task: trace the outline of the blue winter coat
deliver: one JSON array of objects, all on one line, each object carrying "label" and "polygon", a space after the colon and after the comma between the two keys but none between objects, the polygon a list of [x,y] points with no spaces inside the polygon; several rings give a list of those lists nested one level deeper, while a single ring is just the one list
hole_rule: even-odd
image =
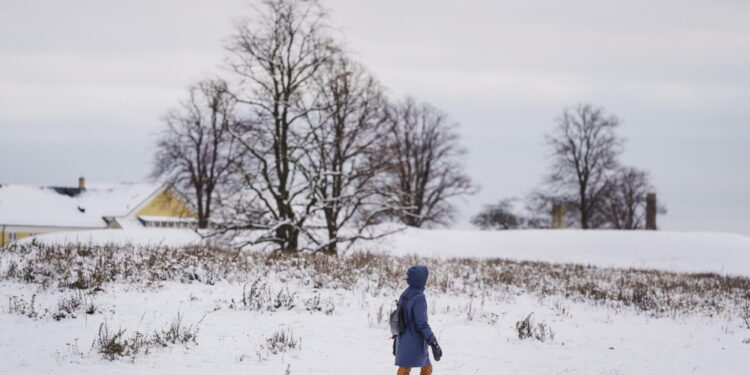
[{"label": "blue winter coat", "polygon": [[407,272],[407,282],[409,286],[401,295],[399,299],[399,304],[404,304],[404,319],[406,326],[405,331],[396,337],[396,352],[395,365],[405,367],[419,367],[430,365],[427,342],[433,339],[434,335],[428,323],[427,303],[424,292],[429,270],[424,266],[413,266]]}]

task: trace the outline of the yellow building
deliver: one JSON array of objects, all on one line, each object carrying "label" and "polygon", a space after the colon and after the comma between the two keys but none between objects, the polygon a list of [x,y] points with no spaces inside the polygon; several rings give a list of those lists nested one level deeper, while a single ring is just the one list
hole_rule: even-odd
[{"label": "yellow building", "polygon": [[156,227],[187,227],[194,224],[196,216],[177,192],[165,184],[148,182],[140,183],[94,184],[87,186],[84,179],[80,177],[78,187],[46,187],[23,185],[0,185],[0,246],[19,239],[44,233],[111,228]]}]

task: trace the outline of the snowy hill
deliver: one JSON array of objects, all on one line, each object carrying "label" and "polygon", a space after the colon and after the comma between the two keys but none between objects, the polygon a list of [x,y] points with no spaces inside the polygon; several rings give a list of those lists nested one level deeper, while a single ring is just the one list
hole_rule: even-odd
[{"label": "snowy hill", "polygon": [[427,230],[409,229],[384,241],[382,247],[395,254],[418,254],[423,256],[498,258],[566,263],[589,264],[598,266],[628,268],[650,268],[681,272],[711,272],[722,274],[750,276],[750,237],[729,233],[674,232],[665,231],[561,230],[524,230],[492,231],[452,230]]},{"label": "snowy hill", "polygon": [[32,241],[49,244],[63,244],[72,243],[95,244],[130,244],[147,246],[151,245],[174,246],[182,246],[200,243],[201,238],[195,231],[188,229],[162,228],[149,228],[132,226],[126,229],[110,229],[79,231],[58,232],[40,235],[32,238],[25,238],[18,243],[29,243]]}]

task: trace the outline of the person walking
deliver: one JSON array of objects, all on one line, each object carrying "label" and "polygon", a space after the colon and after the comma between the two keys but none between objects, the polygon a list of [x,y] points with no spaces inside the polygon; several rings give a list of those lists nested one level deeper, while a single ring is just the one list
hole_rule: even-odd
[{"label": "person walking", "polygon": [[427,349],[428,345],[431,347],[435,361],[439,361],[442,356],[442,351],[428,322],[427,302],[424,292],[429,270],[424,266],[413,266],[408,269],[406,281],[408,285],[399,298],[399,306],[403,306],[403,316],[405,327],[404,331],[396,337],[394,353],[395,357],[395,365],[399,366],[397,375],[409,375],[411,368],[420,367],[420,375],[431,375],[432,367]]}]

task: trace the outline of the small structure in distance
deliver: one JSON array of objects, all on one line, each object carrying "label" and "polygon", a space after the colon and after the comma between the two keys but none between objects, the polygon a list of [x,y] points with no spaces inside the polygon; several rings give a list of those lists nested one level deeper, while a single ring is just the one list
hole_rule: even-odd
[{"label": "small structure in distance", "polygon": [[43,233],[113,228],[150,227],[188,227],[194,225],[196,216],[184,199],[167,184],[154,182],[99,184],[86,185],[85,179],[81,176],[77,187],[57,186],[39,186],[7,184],[0,185],[0,246],[16,240]]}]

